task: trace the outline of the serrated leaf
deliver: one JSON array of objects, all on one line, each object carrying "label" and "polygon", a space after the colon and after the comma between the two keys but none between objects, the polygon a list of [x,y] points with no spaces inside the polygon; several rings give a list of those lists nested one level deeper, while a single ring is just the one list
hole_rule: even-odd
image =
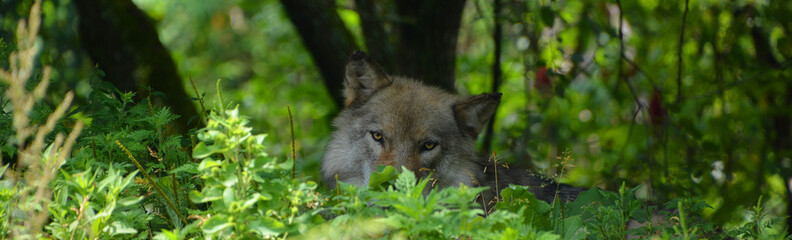
[{"label": "serrated leaf", "polygon": [[395,182],[394,186],[398,191],[402,192],[407,193],[411,192],[414,187],[416,183],[416,178],[413,172],[407,169],[403,166],[402,167],[402,171],[397,178],[396,182]]},{"label": "serrated leaf", "polygon": [[564,226],[565,230],[562,235],[562,239],[574,240],[585,239],[587,236],[587,232],[582,220],[579,215],[572,215],[564,220]]},{"label": "serrated leaf", "polygon": [[168,171],[168,174],[172,174],[185,173],[196,174],[199,172],[198,169],[198,164],[194,163],[186,163],[172,170]]}]

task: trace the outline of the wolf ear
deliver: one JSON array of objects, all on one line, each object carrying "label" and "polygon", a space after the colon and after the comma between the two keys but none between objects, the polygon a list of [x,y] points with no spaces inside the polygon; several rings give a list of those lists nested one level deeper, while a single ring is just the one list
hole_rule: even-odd
[{"label": "wolf ear", "polygon": [[355,51],[349,56],[349,60],[346,66],[345,74],[344,91],[345,100],[344,103],[347,106],[364,102],[368,100],[374,92],[390,85],[391,81],[384,72],[382,68],[361,51]]},{"label": "wolf ear", "polygon": [[502,93],[492,93],[490,94],[484,94],[468,97],[456,103],[453,107],[455,119],[459,127],[464,133],[469,134],[472,138],[476,138],[488,120],[493,116],[498,105],[501,99]]}]

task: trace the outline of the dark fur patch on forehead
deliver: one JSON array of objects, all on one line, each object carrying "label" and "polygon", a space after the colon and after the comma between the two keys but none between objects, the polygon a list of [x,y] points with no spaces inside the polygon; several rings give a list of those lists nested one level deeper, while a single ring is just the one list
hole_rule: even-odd
[{"label": "dark fur patch on forehead", "polygon": [[378,96],[375,96],[370,103],[371,107],[382,108],[380,112],[387,115],[381,117],[381,124],[387,124],[399,129],[394,129],[398,134],[417,138],[425,138],[433,135],[437,136],[441,133],[448,132],[444,128],[454,127],[455,125],[451,110],[451,106],[458,98],[455,96],[433,87],[428,87],[413,81],[399,81],[397,80],[388,88],[381,91]]}]

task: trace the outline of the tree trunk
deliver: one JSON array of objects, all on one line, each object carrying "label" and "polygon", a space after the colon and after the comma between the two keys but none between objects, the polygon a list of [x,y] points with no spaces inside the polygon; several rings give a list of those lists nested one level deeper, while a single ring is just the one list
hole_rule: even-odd
[{"label": "tree trunk", "polygon": [[[413,0],[379,1],[356,0],[356,8],[361,18],[361,25],[367,50],[374,59],[390,74],[412,77],[432,85],[454,92],[457,37],[459,32],[465,0]],[[335,2],[330,0],[313,1],[309,0],[280,0],[286,12],[300,34],[304,44],[313,56],[315,63],[322,74],[326,86],[338,105],[342,106],[343,73],[347,55],[359,48],[336,12]]]},{"label": "tree trunk", "polygon": [[306,47],[312,55],[315,63],[319,69],[324,80],[325,85],[338,106],[342,106],[343,100],[342,90],[344,78],[345,65],[349,54],[358,49],[351,34],[345,27],[336,11],[335,2],[331,0],[281,0],[287,14],[299,33]]},{"label": "tree trunk", "polygon": [[399,41],[397,55],[398,74],[416,78],[426,83],[438,86],[449,91],[454,92],[457,38],[461,22],[462,11],[465,4],[465,0],[396,0],[398,15],[404,19],[398,23]]},{"label": "tree trunk", "polygon": [[[137,101],[149,97],[155,103],[171,107],[172,112],[180,116],[176,121],[176,127],[180,133],[184,133],[188,130],[202,125],[200,117],[194,118],[199,115],[195,106],[186,93],[174,62],[170,54],[160,41],[155,28],[148,16],[134,5],[130,0],[74,0],[80,20],[79,25],[79,31],[80,41],[84,48],[92,59],[105,73],[105,80],[110,82],[121,91],[137,91]],[[164,93],[163,95],[152,95],[150,91],[156,91]]]}]

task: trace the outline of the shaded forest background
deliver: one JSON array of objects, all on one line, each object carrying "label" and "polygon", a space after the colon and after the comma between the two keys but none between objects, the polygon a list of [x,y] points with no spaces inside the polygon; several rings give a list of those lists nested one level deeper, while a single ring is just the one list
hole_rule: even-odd
[{"label": "shaded forest background", "polygon": [[[140,0],[130,1],[68,0],[43,2],[40,64],[54,67],[48,102],[54,106],[68,89],[76,91],[76,105],[87,105],[91,90],[109,82],[122,91],[138,91],[137,99],[151,98],[181,115],[173,129],[184,132],[202,123],[190,80],[207,99],[215,98],[215,81],[221,79],[225,97],[239,104],[242,114],[250,117],[254,131],[268,134],[269,151],[278,156],[287,156],[289,139],[287,105],[293,106],[299,159],[297,173],[318,180],[319,161],[330,132],[329,122],[339,110],[341,74],[346,57],[354,49],[366,50],[391,73],[410,76],[464,95],[496,91],[505,93],[490,134],[481,137],[481,148],[497,152],[502,160],[555,175],[562,174],[564,181],[578,186],[596,186],[616,191],[624,181],[628,186],[640,185],[639,196],[660,202],[676,197],[698,197],[714,207],[704,212],[714,223],[739,224],[747,209],[763,196],[769,215],[778,217],[791,215],[792,207],[792,74],[789,61],[792,55],[792,1],[647,0],[633,1],[462,1],[318,1],[298,0],[268,1],[218,1]],[[28,13],[32,0],[0,0],[0,47],[12,50],[16,21]],[[563,152],[571,152],[574,167],[557,167]]]}]

